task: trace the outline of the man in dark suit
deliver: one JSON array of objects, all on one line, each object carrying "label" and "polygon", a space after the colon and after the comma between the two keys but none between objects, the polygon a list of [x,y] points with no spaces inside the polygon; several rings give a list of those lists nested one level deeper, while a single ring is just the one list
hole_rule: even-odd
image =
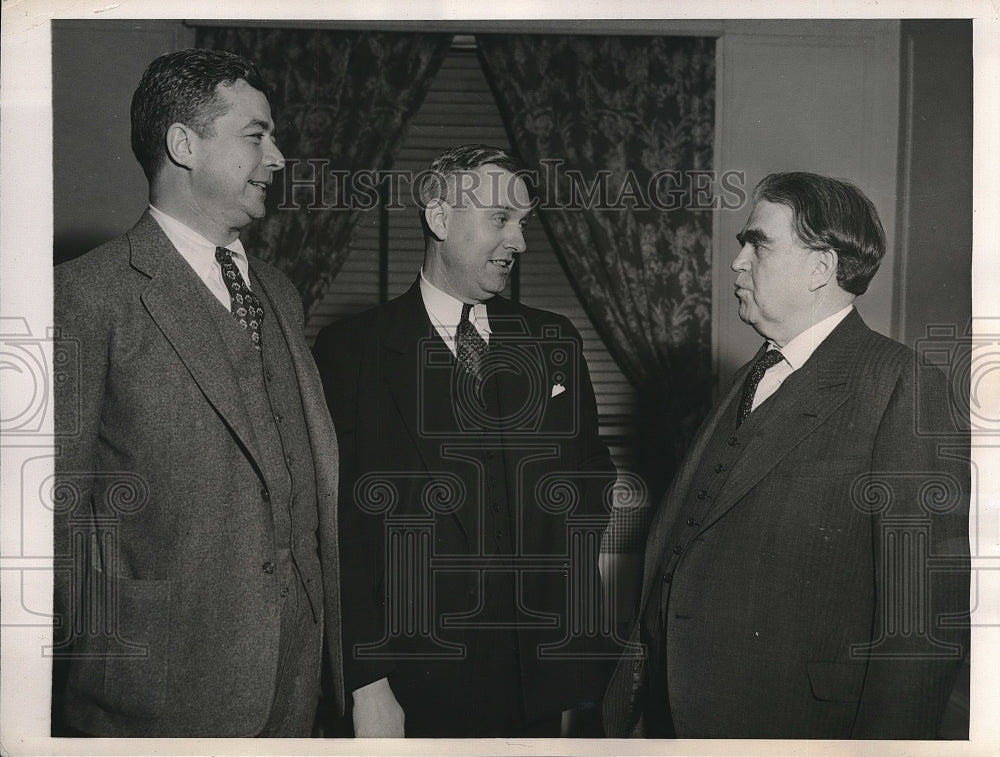
[{"label": "man in dark suit", "polygon": [[80,380],[56,387],[57,473],[56,504],[56,657],[53,722],[55,731],[113,737],[152,736],[310,736],[317,712],[324,629],[339,701],[342,697],[337,526],[337,445],[316,369],[302,334],[303,314],[299,296],[285,275],[244,252],[239,230],[264,214],[265,190],[282,164],[263,82],[253,63],[231,53],[188,49],[158,57],[147,69],[132,98],[132,147],[150,182],[150,207],[128,233],[55,270],[55,323],[63,339],[79,344]]},{"label": "man in dark suit", "polygon": [[870,330],[851,304],[866,289],[884,254],[884,233],[873,204],[854,185],[809,173],[769,175],[755,190],[752,214],[738,238],[741,249],[733,264],[740,317],[767,340],[708,417],[650,526],[634,651],[621,659],[604,700],[607,735],[695,738],[933,738],[967,646],[969,442],[957,429],[943,374],[916,363],[913,351]]},{"label": "man in dark suit", "polygon": [[356,736],[403,736],[415,737],[559,736],[562,721],[598,699],[609,671],[591,655],[600,648],[598,543],[609,514],[604,499],[614,480],[614,466],[598,434],[596,401],[577,332],[565,317],[514,303],[500,296],[525,245],[522,227],[532,208],[526,185],[514,160],[504,150],[468,144],[438,156],[420,186],[426,252],[420,276],[406,294],[384,305],[328,327],[319,336],[314,350],[342,447],[341,519],[347,689],[353,692],[353,719]]}]

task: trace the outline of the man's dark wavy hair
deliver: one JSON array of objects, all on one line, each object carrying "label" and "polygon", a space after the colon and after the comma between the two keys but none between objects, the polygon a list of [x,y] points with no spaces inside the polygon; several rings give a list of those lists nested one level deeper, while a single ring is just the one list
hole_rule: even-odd
[{"label": "man's dark wavy hair", "polygon": [[131,137],[132,149],[148,180],[152,180],[166,159],[165,138],[168,127],[174,123],[184,123],[201,136],[211,136],[214,120],[226,112],[226,106],[216,89],[219,84],[229,86],[241,79],[267,96],[267,91],[262,77],[254,64],[241,56],[227,51],[199,49],[187,49],[163,54],[152,61],[146,69],[133,95],[131,106]]},{"label": "man's dark wavy hair", "polygon": [[842,289],[856,295],[863,294],[877,271],[884,256],[886,244],[884,230],[874,205],[864,193],[851,183],[807,172],[771,173],[759,183],[753,193],[753,203],[763,200],[788,206],[792,210],[794,231],[807,247],[818,250],[833,249],[838,255],[837,282]]}]

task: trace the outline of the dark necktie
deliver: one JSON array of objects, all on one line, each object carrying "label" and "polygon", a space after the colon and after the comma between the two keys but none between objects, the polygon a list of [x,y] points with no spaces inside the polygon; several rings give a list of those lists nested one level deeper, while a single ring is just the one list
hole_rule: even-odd
[{"label": "dark necktie", "polygon": [[744,382],[742,395],[737,416],[737,427],[741,425],[751,413],[756,390],[766,371],[771,367],[782,361],[783,357],[781,352],[770,348],[758,359]]},{"label": "dark necktie", "polygon": [[481,380],[482,361],[489,349],[488,345],[468,318],[473,305],[469,304],[463,304],[461,318],[456,331],[456,351],[458,362],[465,367],[469,374],[477,379]]},{"label": "dark necktie", "polygon": [[253,345],[258,352],[261,350],[261,324],[264,314],[260,301],[250,290],[243,278],[232,258],[232,254],[228,249],[217,247],[215,256],[221,267],[223,278],[231,298],[231,313],[238,319],[241,326],[249,332]]}]

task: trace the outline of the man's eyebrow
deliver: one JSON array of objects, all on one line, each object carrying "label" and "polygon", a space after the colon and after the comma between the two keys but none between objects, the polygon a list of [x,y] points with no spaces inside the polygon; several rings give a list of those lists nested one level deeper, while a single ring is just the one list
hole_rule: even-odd
[{"label": "man's eyebrow", "polygon": [[270,122],[259,119],[252,119],[245,125],[244,129],[261,129],[265,131],[269,131],[273,128]]},{"label": "man's eyebrow", "polygon": [[747,229],[737,234],[737,241],[742,246],[748,243],[755,245],[762,244],[772,241],[762,230],[753,228],[755,229]]},{"label": "man's eyebrow", "polygon": [[487,207],[493,211],[513,213],[527,210],[524,220],[535,216],[536,214],[534,202],[526,208],[519,205],[513,205],[501,202]]}]

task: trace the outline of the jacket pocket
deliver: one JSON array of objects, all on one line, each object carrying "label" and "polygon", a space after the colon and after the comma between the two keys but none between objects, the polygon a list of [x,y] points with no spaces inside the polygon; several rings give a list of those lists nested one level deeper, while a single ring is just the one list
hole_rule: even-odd
[{"label": "jacket pocket", "polygon": [[809,662],[806,667],[813,696],[818,700],[832,702],[855,702],[860,698],[864,683],[866,665],[862,662]]},{"label": "jacket pocket", "polygon": [[115,641],[109,645],[104,661],[103,705],[112,711],[139,718],[156,718],[161,714],[166,697],[169,648],[170,604],[170,581],[135,580],[119,578],[115,584],[116,596]]}]

